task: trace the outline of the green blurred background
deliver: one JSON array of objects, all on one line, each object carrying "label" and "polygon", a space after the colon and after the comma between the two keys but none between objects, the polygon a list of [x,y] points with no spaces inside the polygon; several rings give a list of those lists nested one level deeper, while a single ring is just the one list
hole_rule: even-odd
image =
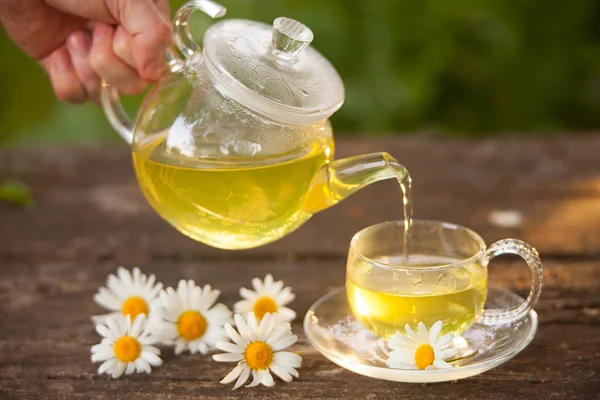
[{"label": "green blurred background", "polygon": [[[333,118],[336,135],[380,135],[422,131],[475,135],[514,131],[536,134],[557,131],[598,129],[600,123],[600,0],[452,0],[221,0],[228,9],[228,18],[245,18],[270,22],[278,16],[288,16],[304,22],[316,33],[313,45],[328,57],[341,74],[347,89],[345,105]],[[98,107],[92,104],[73,106],[57,102],[44,71],[20,52],[2,31],[0,38],[0,85],[2,92],[0,107],[0,145],[60,143],[72,141],[119,141]],[[194,16],[194,33],[199,38],[209,22],[206,17]],[[126,108],[133,114],[141,98],[127,99]],[[171,0],[172,11],[184,2]]]}]

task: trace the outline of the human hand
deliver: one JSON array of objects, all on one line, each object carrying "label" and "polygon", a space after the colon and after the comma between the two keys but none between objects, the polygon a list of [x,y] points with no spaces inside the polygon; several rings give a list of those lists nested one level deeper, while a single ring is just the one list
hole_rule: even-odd
[{"label": "human hand", "polygon": [[171,28],[169,14],[168,0],[0,0],[0,20],[10,37],[29,56],[40,63],[48,74],[57,97],[61,100],[79,104],[89,99],[98,101],[102,78],[127,96],[141,93],[149,82],[156,81],[161,75],[165,62],[165,51],[171,39]]}]

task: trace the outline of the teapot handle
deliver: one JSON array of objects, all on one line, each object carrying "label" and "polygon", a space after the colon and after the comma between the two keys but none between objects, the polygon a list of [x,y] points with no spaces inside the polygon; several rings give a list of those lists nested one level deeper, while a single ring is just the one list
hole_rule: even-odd
[{"label": "teapot handle", "polygon": [[[189,21],[193,12],[198,10],[203,12],[212,18],[219,18],[225,15],[227,9],[219,4],[210,0],[194,0],[186,3],[175,13],[173,24],[173,41],[177,47],[186,58],[202,49],[194,40],[189,30]],[[100,99],[105,114],[111,125],[127,143],[132,144],[133,142],[134,124],[124,110],[121,103],[118,91],[104,80],[102,82]],[[166,52],[166,59],[171,71],[173,72],[179,69],[181,60],[176,51],[170,46]]]}]

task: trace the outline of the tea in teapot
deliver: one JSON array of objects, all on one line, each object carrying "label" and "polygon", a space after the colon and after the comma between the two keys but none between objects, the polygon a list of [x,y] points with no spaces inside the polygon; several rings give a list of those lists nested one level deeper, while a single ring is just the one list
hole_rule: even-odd
[{"label": "tea in teapot", "polygon": [[201,0],[187,3],[175,15],[173,41],[184,58],[171,48],[166,55],[170,68],[146,96],[134,125],[123,111],[117,91],[104,83],[102,94],[103,107],[112,125],[132,146],[134,166],[140,186],[149,203],[167,221],[182,233],[200,242],[223,249],[241,249],[255,247],[274,241],[297,229],[315,213],[333,205],[365,186],[383,179],[396,178],[405,186],[411,182],[406,169],[387,153],[374,153],[335,161],[332,129],[328,119],[344,102],[344,86],[336,70],[317,50],[310,46],[314,34],[304,24],[288,18],[277,18],[272,25],[246,20],[225,20],[211,26],[204,35],[202,48],[194,42],[188,29],[192,11],[199,10],[213,17],[224,16],[225,8],[211,1]]}]

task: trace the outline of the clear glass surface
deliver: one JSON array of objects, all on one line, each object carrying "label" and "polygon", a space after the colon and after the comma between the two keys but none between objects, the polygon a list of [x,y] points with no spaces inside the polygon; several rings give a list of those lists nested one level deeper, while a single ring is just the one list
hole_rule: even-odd
[{"label": "clear glass surface", "polygon": [[[511,322],[475,323],[462,334],[454,339],[453,346],[458,347],[461,352],[452,360],[448,360],[455,368],[440,370],[423,370],[391,369],[386,366],[387,349],[383,340],[365,327],[356,319],[351,311],[347,300],[345,288],[343,287],[328,294],[316,302],[308,311],[304,320],[304,328],[307,338],[314,347],[331,361],[353,372],[370,377],[392,381],[422,383],[450,381],[470,377],[487,371],[509,360],[525,348],[534,338],[538,324],[536,311],[530,310],[524,318]],[[504,309],[516,307],[525,300],[508,290],[490,286],[488,292],[486,307]]]}]

